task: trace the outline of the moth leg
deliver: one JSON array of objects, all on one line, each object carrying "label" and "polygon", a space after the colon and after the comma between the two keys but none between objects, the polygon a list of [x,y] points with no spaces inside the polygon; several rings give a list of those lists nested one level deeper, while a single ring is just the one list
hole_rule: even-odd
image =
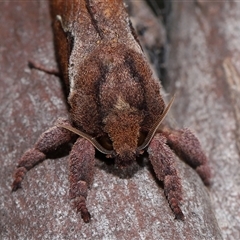
[{"label": "moth leg", "polygon": [[174,161],[174,157],[173,153],[166,143],[166,138],[160,134],[156,134],[152,140],[149,146],[148,151],[149,155],[149,159],[153,167],[155,173],[158,179],[164,183],[164,192],[168,200],[170,206],[175,215],[176,219],[184,220],[184,215],[179,205],[182,198],[182,188],[181,184],[180,179],[177,174]]},{"label": "moth leg", "polygon": [[95,158],[95,149],[90,142],[83,138],[79,138],[74,144],[69,157],[69,169],[70,173],[69,177],[70,187],[69,196],[73,204],[74,208],[76,208],[77,212],[81,212],[81,216],[84,222],[89,222],[91,217],[86,205],[87,192],[93,181],[94,172]]},{"label": "moth leg", "polygon": [[[28,150],[23,154],[18,163],[17,168],[14,174],[14,180],[12,186],[12,191],[16,191],[17,189],[21,187],[21,183],[27,171],[28,171],[36,165],[46,159],[46,155],[47,153],[57,149],[60,146],[65,143],[66,143],[70,142],[73,136],[73,134],[69,131],[63,128],[62,128],[55,126],[48,130],[41,134],[41,135],[37,141],[33,148]],[[59,124],[68,124],[70,123],[66,120],[60,119],[56,121],[56,125]]]},{"label": "moth leg", "polygon": [[163,135],[167,138],[167,144],[174,150],[177,155],[192,167],[193,167],[201,178],[205,185],[209,185],[210,183],[211,172],[209,167],[207,158],[201,147],[200,143],[196,136],[188,129],[185,129],[175,130],[165,127],[161,130]]},{"label": "moth leg", "polygon": [[59,77],[60,76],[60,72],[56,69],[52,69],[48,68],[47,67],[40,64],[31,60],[28,62],[28,66],[31,68],[33,68],[44,72],[50,74],[54,75]]}]

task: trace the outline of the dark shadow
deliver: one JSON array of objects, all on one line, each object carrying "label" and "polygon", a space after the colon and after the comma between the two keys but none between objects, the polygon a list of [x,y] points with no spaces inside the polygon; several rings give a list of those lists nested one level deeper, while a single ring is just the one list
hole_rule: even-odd
[{"label": "dark shadow", "polygon": [[116,167],[115,160],[114,158],[105,158],[107,157],[103,154],[97,151],[95,156],[98,161],[97,162],[97,167],[100,169],[104,170],[105,172],[113,175],[123,179],[127,179],[133,177],[134,174],[142,168],[146,166],[147,164],[147,160],[145,154],[144,154],[141,156],[136,158],[136,161],[131,165],[127,167],[122,169]]}]

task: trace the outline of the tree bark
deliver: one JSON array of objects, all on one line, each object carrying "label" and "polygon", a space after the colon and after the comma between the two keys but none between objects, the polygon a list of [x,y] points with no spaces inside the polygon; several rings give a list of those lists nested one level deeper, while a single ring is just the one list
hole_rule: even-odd
[{"label": "tree bark", "polygon": [[0,187],[0,239],[200,239],[222,239],[239,239],[240,226],[239,199],[239,154],[238,150],[239,138],[239,90],[238,55],[239,51],[237,25],[239,17],[237,11],[240,5],[234,2],[208,3],[200,1],[187,2],[181,1],[173,1],[171,15],[168,22],[167,39],[164,34],[164,27],[158,25],[147,8],[138,1],[132,1],[136,8],[133,12],[140,14],[140,10],[146,9],[145,20],[141,22],[142,17],[134,16],[136,27],[146,25],[144,34],[140,37],[146,50],[151,52],[149,59],[156,63],[151,54],[167,45],[170,50],[167,65],[168,76],[167,91],[171,95],[176,93],[176,99],[171,114],[177,127],[188,127],[196,133],[206,151],[213,172],[212,185],[208,190],[204,185],[194,170],[180,160],[176,159],[177,168],[183,184],[183,199],[182,208],[186,218],[184,222],[175,220],[164,194],[161,184],[157,182],[150,165],[148,163],[129,179],[123,179],[112,172],[104,161],[97,161],[94,183],[89,193],[87,204],[93,218],[89,224],[85,224],[72,208],[68,196],[68,175],[67,156],[46,160],[27,173],[20,190],[11,194],[12,174],[21,155],[32,146],[40,134],[51,126],[58,117],[67,117],[67,109],[63,92],[58,78],[36,70],[30,70],[27,65],[30,59],[52,68],[56,67],[51,25],[47,1],[15,2],[0,2],[1,15],[0,66],[1,70],[0,93],[1,150]]}]

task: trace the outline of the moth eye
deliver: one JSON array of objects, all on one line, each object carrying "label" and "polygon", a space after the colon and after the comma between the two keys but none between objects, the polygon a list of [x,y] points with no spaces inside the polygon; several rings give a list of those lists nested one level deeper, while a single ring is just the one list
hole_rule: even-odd
[{"label": "moth eye", "polygon": [[98,138],[98,141],[101,146],[107,150],[113,150],[113,147],[112,142],[109,137],[105,136],[101,136],[103,137]]},{"label": "moth eye", "polygon": [[140,132],[140,134],[138,140],[138,147],[142,145],[145,140],[147,136],[147,133],[143,132]]}]

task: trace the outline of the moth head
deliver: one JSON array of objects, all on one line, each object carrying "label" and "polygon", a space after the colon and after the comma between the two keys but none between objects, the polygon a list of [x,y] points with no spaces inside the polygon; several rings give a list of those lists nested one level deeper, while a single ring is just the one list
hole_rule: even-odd
[{"label": "moth head", "polygon": [[92,143],[96,149],[110,157],[114,157],[117,167],[122,168],[128,167],[130,165],[136,160],[136,157],[143,153],[148,146],[155,134],[160,125],[166,116],[173,102],[174,98],[173,97],[164,111],[158,118],[156,122],[147,134],[140,131],[140,127],[142,119],[141,115],[134,111],[131,111],[124,109],[120,111],[113,111],[105,120],[105,129],[106,135],[101,137],[97,139],[92,137],[85,133],[69,125],[58,125],[58,127],[62,127],[69,130],[82,137],[86,139]]},{"label": "moth head", "polygon": [[[98,143],[106,150],[104,151],[111,151],[111,154],[108,154],[108,156],[114,158],[116,163],[117,167],[123,168],[127,167],[133,163],[138,155],[144,152],[142,151],[138,152],[136,149],[136,147],[132,148],[130,148],[130,146],[124,142],[120,148],[118,149],[114,149],[113,147],[113,143],[108,134],[97,139]],[[138,142],[137,146],[141,146],[146,138],[146,134],[141,132],[140,133],[138,138]]]},{"label": "moth head", "polygon": [[135,111],[131,109],[117,109],[110,113],[105,120],[105,125],[104,130],[107,134],[107,137],[111,140],[112,148],[114,152],[115,164],[120,168],[124,168],[132,164],[136,159],[136,151],[138,144],[140,125],[142,120],[142,116]]}]

